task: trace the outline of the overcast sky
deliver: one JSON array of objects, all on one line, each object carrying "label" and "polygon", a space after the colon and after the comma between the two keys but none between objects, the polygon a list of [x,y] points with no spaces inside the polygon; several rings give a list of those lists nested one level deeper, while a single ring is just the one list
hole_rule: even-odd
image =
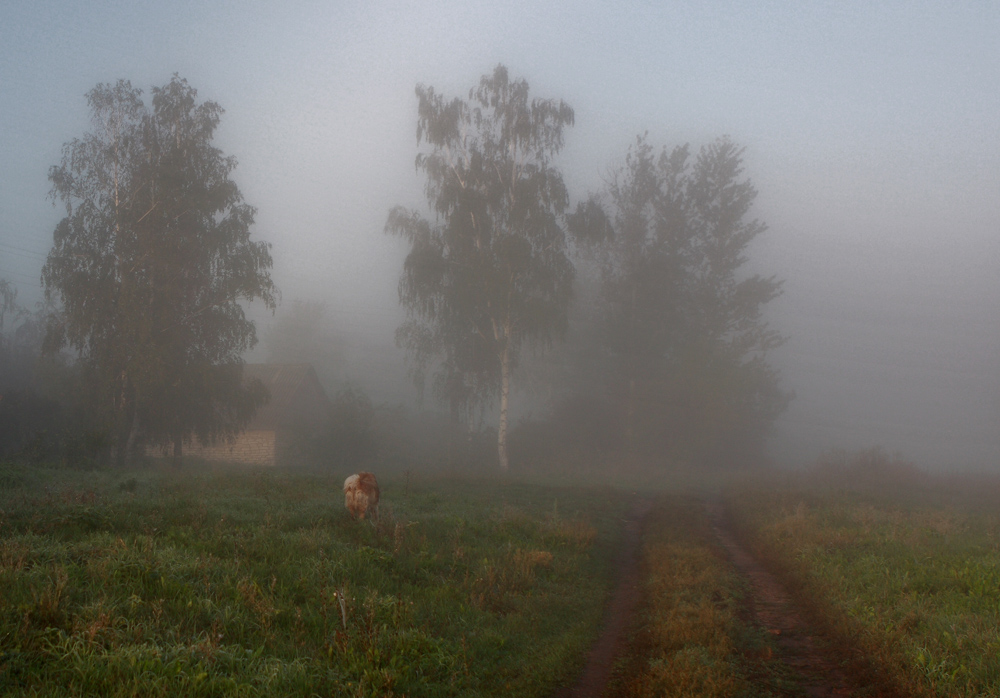
[{"label": "overcast sky", "polygon": [[391,344],[402,242],[382,235],[387,210],[396,203],[422,207],[421,182],[414,168],[416,83],[428,84],[450,95],[461,95],[500,61],[529,82],[534,96],[565,98],[577,112],[559,163],[575,201],[600,186],[602,174],[644,130],[654,144],[701,143],[726,133],[746,148],[746,170],[759,190],[756,213],[770,228],[753,248],[753,269],[786,279],[785,295],[768,310],[773,324],[791,339],[774,357],[796,399],[777,427],[772,451],[780,461],[809,460],[824,448],[882,445],[929,467],[1000,467],[1000,2],[853,2],[410,2],[94,1],[2,2],[0,12],[0,277],[15,282],[25,303],[40,298],[39,273],[60,213],[48,199],[47,170],[59,161],[61,145],[89,128],[85,94],[98,83],[127,78],[145,91],[178,73],[226,109],[217,144],[241,162],[234,176],[247,201],[258,208],[257,237],[273,242],[274,276],[286,299],[330,298],[333,322],[364,337],[362,353],[385,359],[384,375],[401,375]]}]

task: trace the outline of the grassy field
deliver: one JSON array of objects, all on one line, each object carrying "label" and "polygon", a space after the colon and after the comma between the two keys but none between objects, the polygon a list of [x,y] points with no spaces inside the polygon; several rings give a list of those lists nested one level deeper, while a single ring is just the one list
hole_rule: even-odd
[{"label": "grassy field", "polygon": [[343,478],[282,471],[145,471],[129,474],[43,470],[3,465],[0,476],[0,695],[207,696],[331,695],[336,696],[543,696],[574,677],[596,632],[611,577],[609,563],[628,495],[601,489],[552,488],[489,480],[469,481],[407,474],[383,478],[383,514],[377,526],[348,519],[340,489]]},{"label": "grassy field", "polygon": [[879,473],[852,467],[809,477],[755,483],[735,491],[730,502],[740,529],[760,554],[780,568],[843,641],[881,666],[905,695],[944,696],[1000,696],[1000,508],[1000,493],[995,482],[935,478],[901,467]]},{"label": "grassy field", "polygon": [[746,584],[733,570],[716,544],[700,498],[674,495],[659,498],[647,521],[643,547],[644,606],[626,657],[619,662],[610,694],[612,698],[668,697],[739,698],[798,695],[786,671],[775,659],[769,637],[752,622],[745,606]]},{"label": "grassy field", "polygon": [[623,515],[636,490],[659,492],[642,540],[643,601],[627,653],[618,664],[610,694],[616,698],[647,696],[795,696],[801,692],[746,609],[748,587],[719,550],[697,491],[722,487],[742,538],[780,573],[838,640],[875,664],[905,696],[1000,696],[1000,490],[994,481],[950,481],[907,470],[852,469],[782,477],[755,474],[750,484],[728,485],[724,476],[697,477],[615,466],[619,490],[597,485],[601,472],[582,471],[567,488],[572,462],[565,469],[505,479],[404,473],[382,475],[383,509],[379,524],[351,521],[343,507],[342,476],[278,470],[206,469],[78,472],[0,465],[0,696],[275,696],[547,696],[576,677],[601,620]]}]

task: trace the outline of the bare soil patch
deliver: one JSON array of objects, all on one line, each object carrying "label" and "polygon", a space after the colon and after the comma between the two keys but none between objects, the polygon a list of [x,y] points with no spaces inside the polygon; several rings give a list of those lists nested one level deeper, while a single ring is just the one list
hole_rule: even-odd
[{"label": "bare soil patch", "polygon": [[601,633],[589,654],[583,671],[575,686],[559,689],[552,698],[596,698],[602,695],[609,681],[615,661],[626,648],[628,631],[632,624],[641,597],[640,550],[643,521],[652,508],[652,500],[645,498],[636,499],[624,522],[624,530],[616,563],[616,583],[612,596],[605,610]]}]

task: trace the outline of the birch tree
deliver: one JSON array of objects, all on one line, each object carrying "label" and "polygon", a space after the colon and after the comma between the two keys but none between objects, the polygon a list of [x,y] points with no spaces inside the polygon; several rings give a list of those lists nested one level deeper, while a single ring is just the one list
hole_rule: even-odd
[{"label": "birch tree", "polygon": [[524,342],[545,343],[564,330],[574,271],[567,254],[563,215],[569,201],[561,174],[551,163],[563,145],[563,130],[573,124],[573,110],[561,100],[531,98],[526,80],[512,80],[502,64],[470,90],[467,99],[445,97],[432,87],[418,86],[417,144],[424,147],[416,157],[416,168],[426,176],[425,193],[433,217],[430,221],[418,212],[395,207],[388,216],[386,232],[406,238],[410,246],[399,283],[399,298],[409,317],[397,332],[397,342],[409,350],[419,370],[437,362],[435,389],[439,397],[449,401],[454,415],[498,399],[497,449],[501,469],[508,470],[507,439],[511,381]]},{"label": "birch tree", "polygon": [[152,443],[173,447],[175,459],[180,460],[183,441],[196,437],[204,441],[235,434],[265,398],[261,386],[250,388],[242,383],[242,354],[257,342],[254,324],[245,314],[241,301],[260,300],[273,311],[276,291],[269,274],[272,262],[268,243],[250,239],[255,213],[230,177],[237,163],[211,144],[223,111],[214,101],[198,102],[196,89],[176,75],[167,84],[152,89],[151,105],[144,104],[141,91],[126,81],[96,86],[87,96],[93,130],[65,144],[61,164],[50,168],[51,197],[64,205],[66,216],[58,223],[42,274],[46,297],[62,305],[46,339],[48,348],[71,345],[96,378],[95,395],[113,434],[117,464],[122,465],[139,435]]}]

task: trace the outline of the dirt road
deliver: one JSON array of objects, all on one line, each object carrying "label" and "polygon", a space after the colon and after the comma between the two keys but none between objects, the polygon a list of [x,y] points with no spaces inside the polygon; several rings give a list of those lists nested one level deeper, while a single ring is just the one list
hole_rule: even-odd
[{"label": "dirt road", "polygon": [[[786,664],[802,692],[811,698],[836,698],[848,696],[895,697],[898,693],[888,688],[875,685],[844,662],[844,652],[838,651],[808,619],[808,615],[778,578],[772,574],[740,544],[733,531],[721,500],[707,498],[705,507],[715,535],[733,565],[748,581],[750,588],[750,610],[754,620],[773,637],[778,659]],[[552,698],[597,698],[605,691],[615,659],[625,650],[626,634],[633,622],[641,595],[640,551],[643,520],[652,508],[652,500],[638,499],[624,523],[624,534],[617,565],[616,587],[605,614],[602,632],[589,655],[586,666],[576,685],[558,690]]]},{"label": "dirt road", "polygon": [[768,572],[738,541],[733,533],[721,501],[716,499],[706,501],[706,511],[711,521],[715,535],[725,550],[731,562],[749,581],[751,609],[755,620],[774,638],[779,658],[792,670],[805,694],[813,698],[830,698],[855,695],[861,690],[871,695],[842,669],[840,660],[829,643],[806,619],[806,615],[778,578]]}]

